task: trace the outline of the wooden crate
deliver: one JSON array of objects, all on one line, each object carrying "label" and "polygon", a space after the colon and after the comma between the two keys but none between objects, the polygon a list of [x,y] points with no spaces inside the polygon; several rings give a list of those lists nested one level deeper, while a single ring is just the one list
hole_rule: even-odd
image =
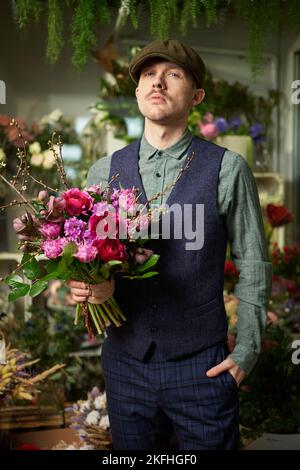
[{"label": "wooden crate", "polygon": [[64,412],[50,406],[46,406],[42,408],[33,405],[21,406],[0,407],[0,429],[3,430],[25,429],[44,428],[55,428],[62,427],[66,424]]}]

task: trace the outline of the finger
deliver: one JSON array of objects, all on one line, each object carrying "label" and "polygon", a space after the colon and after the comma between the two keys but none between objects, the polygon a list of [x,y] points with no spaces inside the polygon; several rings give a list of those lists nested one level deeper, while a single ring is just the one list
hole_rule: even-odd
[{"label": "finger", "polygon": [[206,372],[206,375],[209,377],[214,377],[225,371],[229,369],[229,367],[224,361],[210,369]]},{"label": "finger", "polygon": [[86,296],[90,295],[90,290],[88,289],[82,289],[76,288],[72,288],[71,290],[71,294],[74,295],[82,296]]},{"label": "finger", "polygon": [[72,287],[82,289],[88,289],[87,285],[83,282],[72,280],[68,280],[67,283],[69,287]]},{"label": "finger", "polygon": [[99,294],[99,295],[104,294],[108,292],[110,293],[111,292],[114,290],[114,284],[109,282],[106,282],[102,284],[92,285],[90,287],[92,293]]},{"label": "finger", "polygon": [[75,295],[72,297],[75,302],[78,303],[86,302],[87,301],[87,297],[84,297]]}]

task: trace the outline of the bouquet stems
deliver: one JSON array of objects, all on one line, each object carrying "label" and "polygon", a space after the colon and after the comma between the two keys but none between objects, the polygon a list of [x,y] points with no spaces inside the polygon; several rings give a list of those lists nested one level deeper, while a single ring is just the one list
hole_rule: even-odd
[{"label": "bouquet stems", "polygon": [[113,297],[112,297],[105,302],[101,304],[93,304],[88,302],[78,303],[76,306],[76,311],[74,323],[75,325],[79,324],[80,317],[83,317],[85,326],[88,330],[89,338],[94,338],[95,332],[100,335],[104,333],[107,327],[113,324],[118,327],[120,327],[126,319],[120,308],[117,303]]}]

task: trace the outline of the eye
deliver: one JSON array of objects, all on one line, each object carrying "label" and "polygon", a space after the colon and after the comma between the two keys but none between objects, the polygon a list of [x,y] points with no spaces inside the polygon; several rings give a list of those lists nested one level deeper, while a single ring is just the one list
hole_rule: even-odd
[{"label": "eye", "polygon": [[179,78],[180,78],[180,74],[175,71],[171,71],[170,70],[169,75]]},{"label": "eye", "polygon": [[148,76],[154,73],[152,71],[148,71],[146,72],[142,75],[147,76]]}]

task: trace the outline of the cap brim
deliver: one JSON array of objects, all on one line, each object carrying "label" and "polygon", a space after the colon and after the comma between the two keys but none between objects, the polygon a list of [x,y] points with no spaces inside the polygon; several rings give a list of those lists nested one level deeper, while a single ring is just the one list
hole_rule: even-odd
[{"label": "cap brim", "polygon": [[186,66],[186,65],[180,62],[173,57],[167,54],[152,52],[154,53],[150,53],[146,55],[148,56],[143,57],[138,61],[131,67],[129,67],[129,74],[134,82],[137,84],[139,79],[139,71],[145,62],[152,58],[157,57],[163,58],[171,62],[173,62],[179,65],[186,70],[189,71],[189,70]]}]

